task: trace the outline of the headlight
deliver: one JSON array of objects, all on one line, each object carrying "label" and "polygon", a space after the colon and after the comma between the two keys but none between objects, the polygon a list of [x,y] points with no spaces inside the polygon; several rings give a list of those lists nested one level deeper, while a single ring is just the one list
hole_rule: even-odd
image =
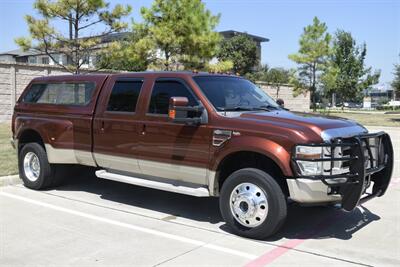
[{"label": "headlight", "polygon": [[310,160],[323,158],[323,152],[324,148],[322,147],[304,146],[297,146],[295,150],[295,155],[296,161],[300,170],[301,174],[305,176],[320,175],[324,174],[323,173],[323,162],[318,162],[310,161]]}]

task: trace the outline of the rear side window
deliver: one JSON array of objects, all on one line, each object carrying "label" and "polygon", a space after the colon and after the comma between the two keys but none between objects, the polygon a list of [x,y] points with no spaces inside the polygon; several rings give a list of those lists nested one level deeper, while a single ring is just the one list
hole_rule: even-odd
[{"label": "rear side window", "polygon": [[189,106],[195,106],[199,103],[195,99],[193,95],[188,89],[185,85],[178,81],[156,81],[156,82],[153,88],[149,108],[149,113],[158,114],[168,114],[169,102],[170,97],[176,96],[179,97],[187,97],[189,101]]},{"label": "rear side window", "polygon": [[57,83],[35,84],[31,86],[26,94],[23,99],[23,102],[28,103],[58,104],[61,105],[79,105],[83,106],[88,104],[90,101],[95,88],[95,83],[89,82],[83,82],[81,83]]},{"label": "rear side window", "polygon": [[122,112],[135,112],[136,107],[138,98],[142,87],[143,81],[139,80],[134,81],[116,81],[113,87],[109,100],[107,107],[107,111]]}]

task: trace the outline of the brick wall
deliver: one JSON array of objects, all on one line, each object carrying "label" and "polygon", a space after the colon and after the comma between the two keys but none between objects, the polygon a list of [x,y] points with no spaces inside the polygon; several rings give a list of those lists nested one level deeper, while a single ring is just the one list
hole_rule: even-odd
[{"label": "brick wall", "polygon": [[310,93],[308,92],[305,94],[301,94],[295,97],[293,95],[293,88],[289,86],[285,85],[280,86],[278,96],[277,95],[277,91],[276,87],[274,87],[265,83],[260,82],[256,83],[269,95],[273,98],[275,99],[279,98],[283,99],[285,104],[285,108],[287,108],[290,110],[294,111],[309,112],[310,110]]},{"label": "brick wall", "polygon": [[0,122],[9,119],[12,107],[11,86],[11,70],[10,66],[5,66],[2,64],[0,64]]}]

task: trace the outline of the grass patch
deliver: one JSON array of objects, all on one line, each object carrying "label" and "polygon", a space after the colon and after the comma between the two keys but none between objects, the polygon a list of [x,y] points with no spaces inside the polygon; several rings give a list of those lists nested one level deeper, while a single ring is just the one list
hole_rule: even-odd
[{"label": "grass patch", "polygon": [[321,112],[320,114],[345,118],[354,120],[363,125],[372,126],[379,126],[396,127],[400,127],[400,114],[396,114],[394,115],[379,113],[377,112],[376,114],[372,113],[361,113],[341,112],[334,112],[330,111],[332,112]]},{"label": "grass patch", "polygon": [[19,173],[18,172],[17,163],[17,156],[15,151],[10,144],[11,131],[10,127],[11,128],[9,123],[0,123],[0,176],[10,175]]}]

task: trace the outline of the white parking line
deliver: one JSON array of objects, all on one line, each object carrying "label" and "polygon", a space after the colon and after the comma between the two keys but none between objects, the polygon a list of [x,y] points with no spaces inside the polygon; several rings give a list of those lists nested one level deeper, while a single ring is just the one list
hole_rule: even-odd
[{"label": "white parking line", "polygon": [[109,219],[66,208],[61,207],[54,205],[31,199],[12,194],[5,192],[0,192],[0,195],[25,202],[44,207],[62,212],[71,214],[85,218],[102,222],[126,228],[137,231],[154,235],[161,237],[178,241],[189,244],[206,248],[249,259],[254,259],[258,257],[255,255],[215,245],[193,239],[188,238],[155,230],[142,227]]}]

